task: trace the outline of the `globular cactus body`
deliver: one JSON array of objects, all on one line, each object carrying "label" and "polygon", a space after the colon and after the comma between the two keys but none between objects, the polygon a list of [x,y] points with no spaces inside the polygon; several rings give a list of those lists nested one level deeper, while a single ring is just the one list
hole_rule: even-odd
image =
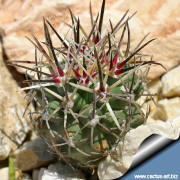
[{"label": "globular cactus body", "polygon": [[[110,20],[110,25],[111,29],[103,36],[101,32],[105,5],[105,0],[103,1],[100,15],[94,21],[91,12],[92,28],[88,36],[80,22],[70,10],[72,25],[70,25],[74,39],[62,38],[50,23],[49,21],[44,19],[45,45],[48,50],[48,54],[40,42],[33,36],[34,42],[30,40],[35,46],[44,56],[43,60],[37,60],[37,52],[34,63],[36,64],[34,68],[29,68],[17,64],[15,65],[32,71],[36,73],[35,79],[28,81],[33,84],[29,88],[32,95],[38,103],[41,109],[40,114],[40,122],[36,120],[36,125],[41,135],[49,139],[51,143],[51,148],[55,150],[63,159],[76,161],[78,165],[90,167],[97,167],[98,162],[109,154],[112,148],[122,141],[125,135],[130,129],[135,128],[144,123],[146,119],[146,114],[144,114],[136,100],[143,94],[144,88],[146,70],[142,70],[143,67],[148,67],[152,64],[157,64],[151,60],[149,61],[142,61],[142,54],[139,54],[140,50],[155,39],[153,39],[147,42],[142,45],[144,38],[134,50],[130,50],[130,30],[128,22],[130,17],[126,19],[127,11],[114,28]],[[50,29],[56,34],[61,43],[62,47],[54,47],[50,35]],[[124,51],[122,44],[126,31],[128,41]],[[121,28],[123,28],[120,39],[116,40],[115,33]]]}]

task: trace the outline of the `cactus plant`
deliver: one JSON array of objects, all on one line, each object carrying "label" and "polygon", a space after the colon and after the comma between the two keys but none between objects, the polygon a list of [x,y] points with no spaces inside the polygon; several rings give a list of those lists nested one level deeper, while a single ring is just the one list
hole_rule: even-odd
[{"label": "cactus plant", "polygon": [[[72,38],[68,38],[62,37],[48,20],[44,18],[44,26],[45,42],[40,43],[33,34],[33,40],[29,39],[35,47],[35,61],[29,62],[36,65],[32,68],[15,63],[14,66],[20,67],[35,72],[34,79],[25,80],[32,84],[25,89],[29,89],[30,99],[28,105],[34,98],[40,109],[40,111],[31,114],[40,114],[39,120],[35,119],[35,124],[38,131],[41,136],[48,138],[51,143],[50,147],[64,160],[73,164],[90,168],[96,168],[99,161],[106,157],[117,144],[122,141],[126,133],[133,128],[145,123],[147,116],[141,109],[137,101],[143,94],[146,81],[146,75],[149,67],[153,64],[158,64],[151,60],[146,61],[142,60],[144,56],[140,52],[144,47],[155,39],[152,39],[143,44],[146,35],[135,49],[131,50],[130,43],[130,34],[129,21],[133,15],[127,18],[128,10],[114,27],[110,20],[110,28],[103,32],[102,29],[105,5],[105,0],[103,0],[101,10],[94,21],[92,14],[92,9],[90,3],[90,14],[92,27],[89,33],[87,33],[77,17],[69,9],[71,18],[72,24],[68,25],[72,31]],[[50,34],[50,30],[54,32],[58,39],[61,47],[54,47]],[[37,55],[37,49],[43,55],[42,59],[38,60]],[[116,33],[122,28],[120,39],[116,39]],[[127,34],[127,43],[123,46],[123,39]]]}]

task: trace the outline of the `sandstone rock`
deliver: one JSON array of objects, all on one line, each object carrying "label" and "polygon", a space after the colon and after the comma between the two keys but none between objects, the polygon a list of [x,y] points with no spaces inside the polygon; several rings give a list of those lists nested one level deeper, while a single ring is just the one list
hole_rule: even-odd
[{"label": "sandstone rock", "polygon": [[150,115],[147,119],[146,123],[147,125],[152,124],[157,122],[157,120],[153,119]]},{"label": "sandstone rock", "polygon": [[22,118],[24,110],[25,110],[26,102],[24,98],[25,94],[26,93],[18,92],[19,87],[16,82],[11,75],[4,63],[2,57],[2,52],[0,52],[0,140],[1,138],[0,145],[0,160],[7,159],[8,155],[11,150],[15,150],[24,140],[26,138],[27,134],[30,130],[30,126],[28,124],[28,117],[26,116]]},{"label": "sandstone rock", "polygon": [[180,115],[179,115],[175,117],[170,119],[170,121],[175,123],[177,128],[178,128],[178,129],[180,133]]},{"label": "sandstone rock", "polygon": [[[0,13],[0,26],[3,26],[7,35],[5,41],[6,48],[10,59],[33,60],[34,48],[24,37],[25,35],[29,35],[29,32],[33,32],[41,41],[43,37],[42,17],[48,18],[61,34],[66,34],[68,28],[65,27],[61,20],[68,22],[71,20],[67,8],[70,7],[75,14],[80,17],[81,22],[84,26],[86,30],[90,31],[89,8],[89,1],[84,1],[83,3],[79,0],[72,0],[68,1],[60,0],[52,0],[51,2],[47,0],[42,1],[38,0],[23,0],[25,1],[18,0],[16,1],[9,0],[5,1],[2,1],[0,5],[1,8]],[[162,1],[155,1],[147,0],[143,2],[140,0],[133,1],[129,0],[123,0],[119,1],[113,0],[106,0],[106,5],[105,22],[107,22],[110,16],[114,26],[118,21],[119,19],[128,8],[130,11],[130,15],[136,11],[138,12],[135,17],[130,21],[131,35],[131,42],[132,50],[143,36],[147,33],[151,32],[151,37],[157,37],[158,39],[142,51],[153,56],[155,61],[163,64],[168,70],[180,63],[180,56],[178,47],[180,46],[180,42],[179,38],[180,32],[179,28],[180,26],[180,13],[178,8],[180,4],[179,0],[170,1],[172,0]],[[154,66],[150,71],[149,78],[153,79],[166,72],[159,66]],[[92,0],[93,14],[95,16],[99,10],[101,5],[101,1]],[[55,44],[59,43],[58,40]]]},{"label": "sandstone rock", "polygon": [[149,83],[148,84],[148,91],[152,94],[157,94],[161,93],[162,89],[162,83],[160,79],[158,78],[154,80],[153,80]]},{"label": "sandstone rock", "polygon": [[37,139],[27,142],[19,149],[15,152],[15,166],[23,171],[31,170],[40,166],[45,165],[52,161],[55,157],[54,154],[50,153],[49,151],[50,151],[47,144],[40,138],[37,138]]},{"label": "sandstone rock", "polygon": [[33,169],[32,175],[32,179],[34,180],[38,180],[38,176],[39,176],[40,169]]},{"label": "sandstone rock", "polygon": [[0,169],[0,174],[1,180],[9,180],[9,168],[7,167],[3,168]]},{"label": "sandstone rock", "polygon": [[152,116],[156,110],[157,108],[157,104],[158,100],[162,97],[158,95],[162,94],[161,93],[162,89],[162,84],[160,79],[158,78],[159,79],[152,80],[148,83],[146,88],[144,94],[152,94],[151,98],[150,96],[141,96],[137,101],[137,103],[141,106],[144,113],[148,113],[147,112],[149,108],[150,112],[149,116],[147,120],[147,123],[151,123],[155,121],[152,117]]},{"label": "sandstone rock", "polygon": [[69,167],[65,165],[64,165],[60,162],[57,163],[49,165],[48,169],[43,168],[40,170],[38,180],[53,180],[57,179],[62,180],[82,180],[86,178],[84,176],[80,171],[76,170],[75,171],[73,170]]},{"label": "sandstone rock", "polygon": [[164,99],[159,101],[158,104],[157,108],[156,110],[152,116],[155,119],[159,119],[165,121],[166,121],[171,118],[173,118],[179,115],[180,115],[180,97],[174,97],[176,98],[168,99]]},{"label": "sandstone rock", "polygon": [[[40,171],[39,175],[38,180],[57,180],[57,179],[61,180],[65,180],[65,177],[61,175],[60,175],[56,172],[51,172],[51,171],[44,168],[43,167]],[[70,180],[69,178],[68,180]]]},{"label": "sandstone rock", "polygon": [[70,167],[61,163],[62,162],[57,162],[57,163],[49,165],[48,168],[48,170],[56,172],[59,174],[64,175],[66,177],[71,177],[79,179],[84,179],[84,174],[80,171],[75,169],[74,171],[71,167]]},{"label": "sandstone rock", "polygon": [[167,97],[178,96],[180,96],[180,78],[179,80],[180,74],[180,66],[177,66],[177,67],[173,69],[167,73],[162,77],[162,85],[163,89],[162,90],[162,94]]},{"label": "sandstone rock", "polygon": [[3,160],[7,158],[10,152],[11,151],[10,146],[9,147],[7,140],[8,142],[7,138],[4,137],[4,133],[3,135],[0,131],[0,140],[1,138],[0,143],[1,141],[0,145],[1,149],[0,147],[0,160]]}]

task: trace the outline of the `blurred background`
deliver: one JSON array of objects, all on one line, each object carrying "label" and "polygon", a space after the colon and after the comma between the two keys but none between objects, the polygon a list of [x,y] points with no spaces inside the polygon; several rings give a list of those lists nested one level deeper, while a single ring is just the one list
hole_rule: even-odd
[{"label": "blurred background", "polygon": [[[84,28],[89,32],[91,26],[89,12],[89,0],[0,0],[0,37],[1,42],[0,63],[0,137],[5,135],[7,137],[2,139],[0,146],[0,164],[7,164],[6,160],[12,150],[16,150],[22,143],[32,136],[31,127],[26,117],[22,118],[26,102],[24,97],[26,93],[17,91],[23,84],[25,70],[7,66],[7,60],[34,60],[34,46],[24,37],[26,36],[31,37],[29,33],[33,33],[40,41],[44,41],[43,26],[43,17],[49,19],[59,33],[65,36],[69,28],[63,22],[70,22],[70,17],[68,9],[69,7],[75,15],[80,17],[80,21]],[[151,44],[144,48],[142,52],[153,56],[153,60],[162,64],[169,71],[180,64],[180,0],[160,0],[156,1],[150,0],[106,0],[105,14],[104,27],[106,27],[110,18],[114,26],[128,9],[129,16],[136,12],[135,16],[130,20],[131,40],[131,48],[135,47],[142,38],[148,33],[150,33],[146,40],[153,38],[157,38],[157,40],[152,42]],[[152,66],[148,78],[159,83],[159,80],[163,74],[168,73],[160,66]],[[102,1],[100,0],[91,0],[92,7],[94,18],[95,18],[100,9]],[[178,99],[175,103],[175,107],[180,107],[180,100]],[[175,97],[180,95],[180,91],[179,93],[168,96],[168,97]],[[171,77],[177,78],[179,71]],[[160,118],[158,112],[154,117],[157,119]],[[156,85],[155,90],[159,90],[159,86]],[[54,39],[55,44],[59,42]],[[5,166],[7,165],[2,165],[0,168]],[[180,113],[178,109],[176,112]]]}]

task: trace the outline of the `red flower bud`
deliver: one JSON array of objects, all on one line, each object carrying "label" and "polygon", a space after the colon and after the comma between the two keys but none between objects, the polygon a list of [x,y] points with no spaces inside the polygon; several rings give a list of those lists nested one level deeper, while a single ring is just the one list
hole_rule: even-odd
[{"label": "red flower bud", "polygon": [[94,39],[94,44],[97,44],[99,41],[100,40],[98,36],[97,35]]},{"label": "red flower bud", "polygon": [[111,70],[117,63],[118,54],[116,52],[116,54],[113,58],[112,62],[110,64],[110,69],[108,70]]},{"label": "red flower bud", "polygon": [[51,77],[54,81],[54,83],[59,84],[60,82],[60,80],[58,76],[54,75],[49,75],[49,77]]}]

